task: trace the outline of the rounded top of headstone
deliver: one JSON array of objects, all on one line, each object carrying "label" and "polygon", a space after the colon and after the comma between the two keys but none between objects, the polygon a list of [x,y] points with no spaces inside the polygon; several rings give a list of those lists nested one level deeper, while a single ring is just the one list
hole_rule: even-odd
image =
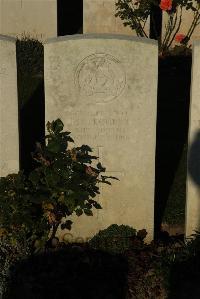
[{"label": "rounded top of headstone", "polygon": [[148,44],[157,45],[157,41],[148,38],[142,37],[133,36],[117,34],[104,34],[106,33],[99,34],[95,34],[89,33],[91,34],[79,34],[62,36],[54,38],[50,38],[45,41],[44,43],[46,44],[50,43],[66,41],[71,40],[76,40],[83,39],[81,40],[88,39],[110,39],[125,40],[143,43],[146,44]]},{"label": "rounded top of headstone", "polygon": [[3,40],[15,43],[17,39],[14,37],[9,36],[5,35],[1,35],[0,33],[0,41]]}]

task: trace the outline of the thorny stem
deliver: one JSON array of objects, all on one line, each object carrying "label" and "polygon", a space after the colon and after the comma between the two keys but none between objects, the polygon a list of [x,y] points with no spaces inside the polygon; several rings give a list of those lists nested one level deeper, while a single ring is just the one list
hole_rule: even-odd
[{"label": "thorny stem", "polygon": [[54,223],[53,226],[52,233],[50,239],[51,240],[55,237],[59,224],[60,223]]},{"label": "thorny stem", "polygon": [[194,25],[195,20],[197,15],[197,12],[194,12],[194,18],[192,23],[188,31],[187,36],[191,36],[191,32]]},{"label": "thorny stem", "polygon": [[162,50],[166,50],[168,49],[168,45],[167,45],[170,39],[172,33],[175,27],[177,19],[177,12],[176,15],[175,20],[173,25],[173,16],[170,15],[168,22],[168,25],[167,25],[169,29],[168,30],[166,33],[166,35],[162,46]]},{"label": "thorny stem", "polygon": [[[168,45],[167,49],[170,47],[174,39],[180,28],[182,20],[182,7],[180,7],[180,16],[178,25],[177,29],[176,29],[174,34],[171,40]],[[174,31],[175,26],[173,29]]]},{"label": "thorny stem", "polygon": [[[194,19],[189,29],[187,34],[188,40],[189,42],[191,35],[192,35],[194,30],[199,23],[200,22],[198,22],[200,18],[200,14],[198,13],[198,9],[195,13]],[[186,44],[187,46],[188,41]]]},{"label": "thorny stem", "polygon": [[[166,40],[169,33],[170,28],[169,27],[167,24],[166,27],[165,25],[166,31],[165,35],[162,45],[161,49],[162,48],[163,49],[165,45]],[[168,22],[169,24],[169,19]]]},{"label": "thorny stem", "polygon": [[138,23],[140,27],[140,29],[144,37],[148,37],[143,28],[140,22],[136,16],[136,18]]},{"label": "thorny stem", "polygon": [[[140,20],[136,17],[138,16],[135,16],[136,22],[137,23],[139,28],[137,28],[136,32],[138,36],[138,32],[139,33],[141,37],[146,37],[148,38],[147,34],[145,33],[144,28],[146,22],[145,20],[144,26],[142,26]],[[133,2],[131,2],[131,7],[134,12],[135,9],[133,5]]]}]

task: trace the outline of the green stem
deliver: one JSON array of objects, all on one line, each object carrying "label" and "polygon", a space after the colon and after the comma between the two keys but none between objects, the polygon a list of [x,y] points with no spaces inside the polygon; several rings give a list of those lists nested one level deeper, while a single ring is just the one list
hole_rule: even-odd
[{"label": "green stem", "polygon": [[55,238],[56,233],[59,225],[59,223],[55,223],[57,224],[53,224],[53,228],[52,233],[50,239],[51,241],[54,237]]},{"label": "green stem", "polygon": [[[168,50],[171,45],[174,39],[180,28],[182,20],[182,7],[180,7],[181,11],[180,9],[180,16],[178,25],[177,29],[176,29],[174,34],[172,38],[167,47]],[[175,26],[173,29],[174,31]]]},{"label": "green stem", "polygon": [[188,31],[187,35],[188,39],[188,42],[187,41],[186,46],[189,41],[191,37],[192,33],[193,35],[194,30],[198,24],[198,20],[200,19],[200,13],[199,15],[198,11],[196,11],[196,14],[192,23],[189,30]]},{"label": "green stem", "polygon": [[[162,49],[163,49],[168,35],[169,33],[169,26],[167,25],[165,26],[166,30],[164,39],[162,43]],[[168,22],[169,22],[169,21],[168,20]]]},{"label": "green stem", "polygon": [[137,23],[139,26],[141,34],[142,32],[141,36],[144,37],[148,37],[143,28],[138,18],[136,16]]},{"label": "green stem", "polygon": [[[134,16],[136,21],[134,22],[138,25],[138,29],[136,31],[137,35],[143,37],[147,37],[148,39],[148,37],[144,30],[144,26],[142,26],[140,20],[136,17],[138,16]],[[131,8],[133,12],[135,9],[132,2],[131,3]]]},{"label": "green stem", "polygon": [[168,43],[170,39],[172,33],[175,27],[177,20],[177,13],[176,11],[176,15],[174,23],[173,22],[173,16],[170,16],[169,18],[167,28],[168,26],[168,32],[167,30],[166,35],[162,46],[162,50],[165,50],[165,52],[168,48]]}]

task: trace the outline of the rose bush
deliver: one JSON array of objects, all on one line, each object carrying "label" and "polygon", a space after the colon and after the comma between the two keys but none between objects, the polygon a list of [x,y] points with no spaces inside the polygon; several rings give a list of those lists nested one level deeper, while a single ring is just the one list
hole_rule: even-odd
[{"label": "rose bush", "polygon": [[28,176],[21,171],[17,174],[11,174],[6,177],[0,178],[0,238],[7,238],[13,246],[25,241],[39,249],[47,248],[55,242],[55,237],[59,226],[63,229],[71,229],[72,221],[67,217],[73,214],[80,216],[85,213],[88,216],[93,216],[92,208],[101,209],[100,203],[95,200],[96,195],[100,194],[99,187],[99,183],[105,183],[111,185],[109,178],[117,179],[103,175],[105,169],[99,161],[95,167],[93,162],[98,158],[90,154],[93,150],[87,145],[83,145],[79,147],[68,148],[68,144],[73,142],[69,132],[62,132],[64,126],[61,120],[57,119],[51,123],[47,123],[48,134],[45,139],[44,145],[37,143],[36,149],[32,156],[37,162],[39,166],[34,169]]},{"label": "rose bush", "polygon": [[172,0],[161,0],[160,4],[159,5],[160,8],[165,11],[170,11],[172,8]]},{"label": "rose bush", "polygon": [[184,34],[177,34],[175,37],[175,41],[179,43],[182,43],[183,41],[186,37]]},{"label": "rose bush", "polygon": [[[137,36],[144,37],[148,37],[148,36],[144,29],[148,18],[150,17],[153,6],[157,6],[163,14],[167,14],[167,20],[165,26],[165,31],[162,37],[157,34],[158,45],[159,47],[159,52],[161,56],[168,52],[172,45],[173,41],[177,42],[183,49],[190,48],[189,43],[191,36],[195,29],[200,23],[200,4],[199,0],[141,0],[137,1],[133,0],[118,0],[116,3],[116,12],[115,16],[121,18],[123,22],[124,26],[129,26],[136,32]],[[181,25],[183,21],[183,9],[193,12],[193,19],[186,34],[180,32]],[[155,21],[152,16],[152,21],[155,29]]]}]

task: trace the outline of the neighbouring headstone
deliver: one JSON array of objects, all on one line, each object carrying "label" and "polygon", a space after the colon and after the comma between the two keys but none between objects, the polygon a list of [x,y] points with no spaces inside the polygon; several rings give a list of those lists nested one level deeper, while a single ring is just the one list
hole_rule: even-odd
[{"label": "neighbouring headstone", "polygon": [[73,228],[68,238],[79,237],[88,238],[111,224],[126,224],[138,229],[147,228],[149,241],[153,238],[154,222],[154,172],[156,133],[157,69],[158,51],[156,42],[145,38],[130,37],[123,35],[81,35],[68,36],[61,38],[51,39],[44,44],[46,122],[59,118],[64,122],[65,130],[72,132],[76,147],[84,143],[91,146],[101,162],[107,169],[106,174],[118,177],[121,181],[112,181],[112,186],[102,185],[99,200],[102,205],[103,209],[94,211],[94,216],[90,217],[83,215],[79,218],[75,216]]},{"label": "neighbouring headstone", "polygon": [[[116,0],[83,0],[83,33],[104,33],[117,34],[136,35],[135,31],[134,31],[128,26],[125,27],[122,20],[119,17],[115,18],[116,8]],[[144,28],[147,35],[149,36],[150,23],[149,18]]]},{"label": "neighbouring headstone", "polygon": [[191,87],[191,93],[190,116],[189,127],[188,150],[188,165],[187,188],[186,213],[186,236],[192,235],[195,231],[200,231],[200,41],[195,41],[193,44],[192,70]]},{"label": "neighbouring headstone", "polygon": [[34,38],[40,39],[44,39],[57,36],[57,0],[0,0],[0,34],[3,34],[20,37],[25,35]]},{"label": "neighbouring headstone", "polygon": [[16,42],[14,38],[12,38],[0,35],[0,177],[5,176],[10,173],[15,173],[19,171],[19,148],[18,125],[18,108],[17,85],[17,80],[16,57]]}]

